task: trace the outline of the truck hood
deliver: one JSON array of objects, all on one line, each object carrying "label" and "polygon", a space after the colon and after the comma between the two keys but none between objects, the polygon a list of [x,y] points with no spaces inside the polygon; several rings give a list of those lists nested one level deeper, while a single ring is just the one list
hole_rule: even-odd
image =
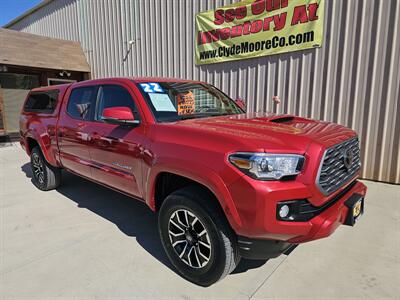
[{"label": "truck hood", "polygon": [[233,150],[252,151],[267,151],[287,153],[304,153],[312,142],[319,144],[322,147],[327,148],[333,145],[355,136],[355,132],[343,126],[337,124],[309,119],[298,117],[291,115],[279,115],[267,113],[249,113],[245,114],[184,120],[170,124],[177,131],[183,130],[191,137],[197,141],[201,141],[206,136],[209,144],[212,138],[225,145]]}]

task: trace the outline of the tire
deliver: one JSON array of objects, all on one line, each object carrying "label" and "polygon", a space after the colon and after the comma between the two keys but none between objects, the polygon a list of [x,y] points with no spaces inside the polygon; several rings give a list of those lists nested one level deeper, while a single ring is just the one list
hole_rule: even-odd
[{"label": "tire", "polygon": [[239,262],[240,258],[237,247],[236,237],[229,225],[219,206],[215,201],[218,201],[209,192],[197,187],[189,186],[176,191],[169,195],[163,202],[159,212],[158,221],[159,232],[165,252],[180,275],[186,279],[200,286],[208,286],[220,280],[234,270]]},{"label": "tire", "polygon": [[35,147],[31,152],[31,167],[33,176],[32,181],[37,188],[43,191],[51,190],[56,188],[60,185],[61,179],[61,169],[52,166],[47,162],[42,153],[39,147]]}]

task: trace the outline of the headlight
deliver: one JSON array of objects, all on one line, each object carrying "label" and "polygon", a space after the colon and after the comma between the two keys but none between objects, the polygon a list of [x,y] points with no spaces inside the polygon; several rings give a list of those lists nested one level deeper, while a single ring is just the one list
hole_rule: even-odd
[{"label": "headlight", "polygon": [[256,153],[235,153],[229,156],[229,161],[236,167],[244,173],[253,178],[261,180],[278,180],[284,177],[294,176],[300,173],[304,162],[304,157],[300,155],[290,154],[278,154]]}]

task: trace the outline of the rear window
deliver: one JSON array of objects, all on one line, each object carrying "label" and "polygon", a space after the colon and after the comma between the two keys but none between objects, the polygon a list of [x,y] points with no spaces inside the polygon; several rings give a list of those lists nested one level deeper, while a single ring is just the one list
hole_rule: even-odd
[{"label": "rear window", "polygon": [[29,95],[28,99],[25,104],[24,109],[26,111],[42,112],[47,113],[52,113],[56,107],[59,93],[59,91],[55,90],[51,90],[53,91],[39,92],[34,92]]}]

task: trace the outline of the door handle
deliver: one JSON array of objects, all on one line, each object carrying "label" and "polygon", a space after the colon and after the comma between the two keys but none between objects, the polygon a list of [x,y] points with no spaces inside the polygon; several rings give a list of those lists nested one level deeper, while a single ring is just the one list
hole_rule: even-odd
[{"label": "door handle", "polygon": [[98,141],[100,140],[100,136],[97,132],[93,132],[95,133],[90,134],[90,139],[93,141]]},{"label": "door handle", "polygon": [[63,137],[65,135],[66,129],[62,127],[60,128],[58,128],[58,137]]},{"label": "door handle", "polygon": [[90,134],[90,139],[92,143],[97,145],[98,146],[103,147],[107,147],[111,146],[111,141],[110,141],[106,139],[101,135],[96,132]]}]

